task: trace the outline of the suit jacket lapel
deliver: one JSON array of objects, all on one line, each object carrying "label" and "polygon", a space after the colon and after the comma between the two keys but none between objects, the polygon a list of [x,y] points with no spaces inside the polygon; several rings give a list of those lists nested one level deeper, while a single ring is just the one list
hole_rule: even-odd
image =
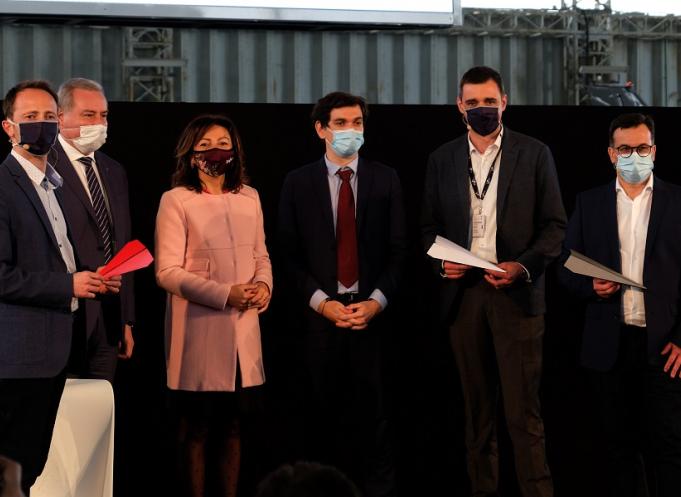
[{"label": "suit jacket lapel", "polygon": [[52,225],[49,220],[43,204],[38,196],[33,183],[21,166],[11,155],[6,162],[18,185],[24,192],[30,201],[38,215],[53,244],[54,248],[60,253],[58,243],[56,239]]},{"label": "suit jacket lapel", "polygon": [[517,164],[518,155],[513,132],[505,128],[501,146],[502,147],[499,171],[497,198],[497,222],[500,226],[505,207],[505,203],[510,186],[513,174]]},{"label": "suit jacket lapel", "polygon": [[[454,155],[453,159],[454,169],[449,173],[453,175],[452,181],[448,184],[455,184],[455,190],[451,198],[459,199],[458,205],[450,207],[455,211],[451,213],[454,219],[460,219],[464,222],[461,227],[462,231],[458,234],[465,243],[466,247],[470,248],[469,230],[470,218],[469,214],[471,201],[470,196],[470,181],[468,169],[469,149],[468,137],[464,135],[464,139],[460,141],[460,145],[453,151]],[[462,217],[461,213],[466,213]]]},{"label": "suit jacket lapel", "polygon": [[91,200],[86,191],[81,180],[68,157],[58,141],[55,144],[58,159],[55,167],[64,180],[65,186],[72,191],[75,197],[82,203],[95,225],[97,225],[97,220],[93,209]]},{"label": "suit jacket lapel", "polygon": [[610,259],[607,265],[616,271],[621,273],[621,259],[617,211],[617,194],[614,181],[609,183],[604,192],[603,211],[604,221],[601,228],[604,230]]},{"label": "suit jacket lapel", "polygon": [[655,239],[659,230],[663,215],[667,208],[668,200],[666,193],[665,185],[655,178],[653,188],[653,192],[651,209],[648,227],[646,242],[644,264],[644,268],[646,267],[654,245]]},{"label": "suit jacket lapel", "polygon": [[358,233],[361,232],[364,215],[368,204],[369,192],[371,191],[374,175],[374,171],[361,157],[358,162],[358,173],[357,183],[358,193],[356,217],[357,229]]},{"label": "suit jacket lapel", "polygon": [[321,208],[323,217],[329,233],[332,238],[335,239],[333,216],[328,179],[328,173],[324,158],[322,158],[319,163],[318,167],[314,169],[312,179],[312,190],[317,196],[317,205]]}]

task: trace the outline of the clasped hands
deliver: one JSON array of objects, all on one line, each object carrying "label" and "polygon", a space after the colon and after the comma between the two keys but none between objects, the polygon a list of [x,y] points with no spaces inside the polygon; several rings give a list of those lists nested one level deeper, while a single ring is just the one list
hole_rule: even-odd
[{"label": "clasped hands", "polygon": [[[524,270],[521,264],[517,262],[503,262],[496,265],[500,268],[506,271],[505,273],[487,269],[485,271],[484,279],[495,288],[499,289],[511,286],[516,280],[524,274]],[[471,269],[471,266],[445,261],[443,261],[442,268],[443,277],[456,280],[464,277],[467,270]]]},{"label": "clasped hands", "polygon": [[120,292],[123,277],[119,276],[105,277],[99,273],[103,266],[98,268],[96,272],[88,271],[82,271],[73,273],[73,296],[77,298],[95,298],[96,294],[116,294]]},{"label": "clasped hands", "polygon": [[321,314],[327,319],[334,323],[336,327],[341,328],[355,330],[361,330],[366,329],[372,318],[382,310],[382,306],[375,300],[371,299],[364,301],[353,303],[346,306],[338,301],[329,299],[321,302],[317,310]]},{"label": "clasped hands", "polygon": [[269,287],[263,282],[257,282],[255,283],[238,284],[232,286],[228,298],[228,305],[241,311],[244,311],[252,308],[256,308],[260,314],[268,308],[270,302],[271,294]]}]

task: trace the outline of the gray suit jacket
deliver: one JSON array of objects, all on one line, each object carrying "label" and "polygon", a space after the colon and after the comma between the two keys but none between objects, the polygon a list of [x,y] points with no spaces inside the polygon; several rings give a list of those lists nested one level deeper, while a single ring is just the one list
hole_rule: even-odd
[{"label": "gray suit jacket", "polygon": [[[518,282],[504,290],[529,316],[545,313],[544,272],[548,264],[559,255],[566,225],[566,218],[552,154],[547,146],[535,139],[505,128],[499,172],[497,199],[497,255],[500,262],[517,261],[528,269],[532,283]],[[430,155],[426,176],[421,224],[424,249],[428,249],[438,234],[464,247],[470,248],[470,182],[468,170],[469,137],[465,134],[441,146]],[[448,315],[460,287],[458,281],[442,279],[440,295],[441,319]],[[433,270],[439,275],[441,262],[433,260]]]},{"label": "gray suit jacket", "polygon": [[[73,278],[67,271],[48,217],[31,181],[19,163],[10,154],[0,166],[0,378],[54,377],[61,372],[66,365],[69,356],[72,330],[71,298],[73,294]],[[59,188],[55,193],[61,204]]]}]

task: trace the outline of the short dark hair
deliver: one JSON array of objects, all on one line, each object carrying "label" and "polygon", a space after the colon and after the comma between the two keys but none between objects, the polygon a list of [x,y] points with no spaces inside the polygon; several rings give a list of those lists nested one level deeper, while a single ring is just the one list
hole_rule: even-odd
[{"label": "short dark hair", "polygon": [[268,475],[258,486],[256,497],[359,497],[360,493],[355,485],[340,471],[333,467],[311,462],[298,462],[293,465],[285,464]]},{"label": "short dark hair", "polygon": [[611,121],[609,129],[609,144],[611,147],[614,143],[614,134],[617,129],[627,129],[636,127],[643,124],[648,128],[651,134],[652,143],[655,144],[655,127],[654,122],[651,116],[640,113],[626,113],[618,116]]},{"label": "short dark hair", "polygon": [[318,120],[323,127],[327,127],[330,120],[331,111],[336,108],[360,106],[364,120],[368,119],[368,105],[366,101],[363,97],[344,92],[337,91],[330,93],[319,99],[315,105],[311,114],[312,123],[315,124]]},{"label": "short dark hair", "polygon": [[186,126],[181,135],[175,150],[176,168],[172,178],[172,187],[183,186],[194,191],[201,192],[203,188],[198,173],[197,168],[192,166],[192,158],[195,146],[212,126],[220,126],[226,129],[230,135],[234,152],[234,164],[226,171],[223,185],[223,189],[238,193],[243,185],[249,183],[245,171],[245,160],[240,137],[237,128],[229,118],[223,115],[213,114],[204,114],[196,117]]},{"label": "short dark hair", "polygon": [[42,80],[24,80],[13,87],[8,91],[3,100],[3,113],[6,118],[13,119],[14,106],[17,96],[21,91],[29,89],[35,89],[42,90],[48,93],[53,97],[54,101],[58,104],[58,98],[57,94],[53,89],[48,81]]},{"label": "short dark hair", "polygon": [[496,83],[500,91],[501,95],[505,94],[503,82],[502,78],[499,72],[492,68],[485,66],[476,66],[466,71],[462,77],[459,86],[459,94],[461,94],[465,84],[481,84],[486,82],[492,80]]}]

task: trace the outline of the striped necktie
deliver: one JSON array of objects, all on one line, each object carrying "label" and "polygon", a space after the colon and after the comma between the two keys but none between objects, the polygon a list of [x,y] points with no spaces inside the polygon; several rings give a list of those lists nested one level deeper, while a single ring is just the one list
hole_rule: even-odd
[{"label": "striped necktie", "polygon": [[97,223],[104,246],[105,264],[112,258],[113,252],[111,229],[111,224],[109,216],[100,183],[94,171],[92,158],[84,156],[77,160],[85,166],[87,182],[91,198],[93,209],[95,213]]}]

